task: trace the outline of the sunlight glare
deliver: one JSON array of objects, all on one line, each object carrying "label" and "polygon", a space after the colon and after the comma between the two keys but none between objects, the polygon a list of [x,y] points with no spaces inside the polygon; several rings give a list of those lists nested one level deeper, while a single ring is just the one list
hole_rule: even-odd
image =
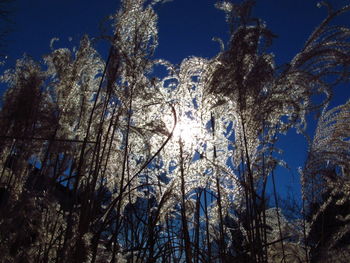
[{"label": "sunlight glare", "polygon": [[200,135],[200,129],[197,124],[197,123],[192,120],[190,120],[186,118],[186,121],[182,120],[181,122],[178,122],[173,135],[176,140],[181,139],[182,142],[186,145],[190,145],[195,144],[198,139]]},{"label": "sunlight glare", "polygon": [[[201,135],[201,129],[199,123],[194,119],[189,118],[186,116],[181,116],[177,121],[176,127],[175,127],[173,135],[173,140],[177,141],[181,140],[186,146],[197,144],[198,140]],[[167,118],[166,117],[165,123],[169,123],[168,127],[172,127],[174,121]]]}]

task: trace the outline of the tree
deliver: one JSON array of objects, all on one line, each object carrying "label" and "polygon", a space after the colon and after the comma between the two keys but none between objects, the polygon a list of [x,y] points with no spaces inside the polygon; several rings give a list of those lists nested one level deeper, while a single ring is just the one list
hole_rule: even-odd
[{"label": "tree", "polygon": [[310,218],[310,225],[309,240],[313,254],[312,261],[317,262],[321,258],[326,262],[335,262],[339,261],[339,252],[342,256],[342,260],[349,259],[350,254],[340,251],[348,251],[349,237],[349,222],[348,218],[349,203],[349,199],[347,194],[349,189],[349,144],[348,140],[349,136],[349,102],[329,110],[325,108],[320,117],[317,129],[303,173],[304,183],[304,195],[306,210]]},{"label": "tree", "polygon": [[[340,203],[339,214],[343,223],[341,232],[348,227],[347,214],[342,212],[348,205],[347,194],[336,185],[348,175],[348,103],[326,112],[333,86],[349,78],[350,28],[329,26],[333,18],[349,10],[349,5],[337,11],[330,9],[327,17],[311,35],[304,47],[284,68],[276,67],[273,55],[267,52],[274,36],[264,23],[251,17],[252,0],[236,4],[226,1],[217,3],[217,8],[222,9],[232,30],[228,44],[212,60],[196,57],[185,58],[178,67],[167,61],[152,59],[157,44],[157,15],[153,7],[161,1],[122,0],[120,10],[112,17],[114,30],[110,40],[110,50],[106,62],[95,49],[87,35],[82,38],[78,49],[72,51],[66,48],[52,49],[41,64],[25,57],[17,62],[16,68],[5,72],[2,79],[9,85],[0,114],[1,127],[7,127],[0,135],[1,164],[0,191],[0,249],[6,261],[45,262],[221,262],[308,262],[319,259],[318,248],[337,249],[338,239],[330,245],[315,235],[320,224],[318,215]],[[305,190],[312,198],[304,196],[304,217],[289,222],[283,215],[275,187],[275,168],[283,163],[277,158],[275,145],[280,135],[292,128],[305,132],[307,114],[324,108],[302,175]],[[155,66],[165,67],[167,74],[163,79],[151,74]],[[270,179],[274,188],[270,198],[266,186]],[[324,94],[324,101],[314,101],[314,95]],[[269,199],[273,198],[275,207],[271,209]]]}]

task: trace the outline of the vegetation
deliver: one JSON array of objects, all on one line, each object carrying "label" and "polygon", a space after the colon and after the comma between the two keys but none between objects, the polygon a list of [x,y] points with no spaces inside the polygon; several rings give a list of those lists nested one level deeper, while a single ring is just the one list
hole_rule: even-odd
[{"label": "vegetation", "polygon": [[[120,10],[112,17],[114,33],[110,38],[110,52],[105,62],[95,49],[88,36],[83,37],[77,50],[53,49],[41,64],[27,57],[18,60],[15,69],[6,71],[1,79],[8,84],[0,114],[0,246],[1,262],[187,262],[347,262],[350,258],[350,188],[349,175],[350,102],[328,110],[333,87],[349,79],[350,53],[350,28],[331,24],[334,18],[350,10],[350,5],[338,10],[329,9],[328,15],[310,36],[304,47],[287,65],[278,68],[268,50],[274,36],[262,21],[251,17],[252,0],[236,4],[226,1],[217,3],[216,7],[223,10],[232,29],[228,44],[213,58],[189,57],[178,66],[163,60],[153,60],[153,54],[157,44],[157,15],[152,7],[161,1],[122,0]],[[310,144],[307,161],[301,172],[303,190],[301,215],[290,221],[284,215],[276,191],[274,170],[284,163],[277,158],[275,145],[280,135],[292,128],[305,133],[307,115],[316,111],[321,111],[316,132]],[[168,73],[165,78],[154,77],[151,72],[155,66],[164,66]],[[274,190],[270,198],[266,187],[269,179],[273,184]]]}]

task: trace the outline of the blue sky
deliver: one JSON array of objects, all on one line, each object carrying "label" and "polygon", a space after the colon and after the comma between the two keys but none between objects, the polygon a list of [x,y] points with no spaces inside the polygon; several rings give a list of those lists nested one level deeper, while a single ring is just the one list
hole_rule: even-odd
[{"label": "blue sky", "polygon": [[[38,58],[49,51],[50,38],[57,37],[62,40],[56,45],[67,46],[68,36],[73,38],[73,43],[77,43],[82,35],[86,33],[92,36],[99,36],[99,24],[116,10],[119,4],[118,0],[91,1],[77,0],[16,0],[14,6],[14,12],[12,16],[14,30],[9,37],[7,51],[11,62],[16,58],[20,57],[24,52]],[[157,56],[165,58],[175,63],[179,63],[184,58],[191,55],[210,57],[216,54],[218,50],[218,44],[212,41],[212,37],[218,37],[227,38],[229,30],[224,20],[224,16],[222,12],[214,8],[215,0],[173,0],[156,7],[159,15],[160,45],[157,52]],[[326,8],[316,8],[317,1],[310,0],[306,1],[302,0],[258,0],[254,11],[254,15],[264,20],[270,28],[278,37],[274,43],[273,50],[279,63],[285,62],[300,50],[308,35],[326,15]],[[331,0],[335,6],[341,6],[349,0]],[[350,23],[348,14],[340,19],[340,23]]]},{"label": "blue sky", "polygon": [[[119,4],[117,0],[90,1],[82,0],[16,0],[12,17],[14,23],[13,30],[8,39],[6,52],[8,59],[3,69],[13,66],[16,59],[21,57],[25,53],[37,59],[50,51],[49,44],[52,37],[57,37],[61,40],[55,43],[55,47],[71,47],[78,44],[81,37],[86,33],[91,36],[99,36],[99,24],[116,10]],[[159,47],[156,53],[156,57],[167,59],[174,63],[179,63],[188,56],[201,56],[209,58],[215,55],[219,50],[219,45],[212,41],[212,37],[228,38],[229,29],[225,22],[224,13],[214,8],[215,0],[175,0],[156,7],[159,17]],[[265,21],[270,29],[278,36],[275,40],[271,50],[275,54],[277,63],[282,64],[291,59],[302,47],[308,36],[319,23],[327,14],[326,8],[316,8],[317,1],[309,0],[258,0],[253,15]],[[278,169],[276,180],[283,195],[284,185],[289,185],[298,192],[298,176],[295,168],[304,164],[306,147],[305,139],[291,130],[288,135],[282,137],[281,144],[285,151],[283,158],[288,162],[292,170]],[[350,96],[350,88],[343,86],[336,89],[335,98],[333,105],[344,103]],[[346,14],[336,20],[337,23],[350,25],[350,14]],[[344,0],[329,1],[336,7],[342,6],[350,1]],[[98,47],[105,54],[107,44],[99,42]],[[311,124],[310,132],[315,127]],[[108,20],[105,26],[109,29]],[[72,38],[71,43],[68,38]]]}]

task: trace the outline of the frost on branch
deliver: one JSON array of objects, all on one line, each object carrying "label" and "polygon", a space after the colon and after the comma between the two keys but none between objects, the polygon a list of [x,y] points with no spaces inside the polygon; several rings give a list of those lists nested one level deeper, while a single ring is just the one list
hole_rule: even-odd
[{"label": "frost on branch", "polygon": [[[17,62],[16,68],[5,72],[2,79],[8,86],[0,116],[2,131],[0,142],[0,251],[7,262],[18,261],[19,257],[40,262],[207,262],[298,262],[331,256],[349,236],[349,185],[347,177],[349,172],[349,103],[322,113],[302,178],[306,205],[304,219],[289,221],[283,216],[278,195],[269,197],[269,185],[272,179],[275,188],[275,167],[283,165],[276,146],[279,136],[293,127],[304,133],[308,113],[325,105],[330,98],[333,86],[349,77],[349,28],[329,25],[332,18],[346,11],[348,7],[335,12],[329,8],[329,15],[291,62],[281,67],[276,66],[274,55],[267,50],[274,36],[263,22],[250,17],[254,1],[243,1],[240,5],[221,0],[216,6],[224,11],[231,30],[229,42],[214,58],[187,57],[178,65],[152,57],[158,44],[155,5],[163,1],[123,0],[119,11],[113,17],[113,36],[109,37],[111,49],[105,62],[86,35],[82,38],[78,49],[54,48],[45,56],[43,65],[25,57]],[[160,78],[153,70],[155,66],[165,67],[167,75]],[[335,221],[338,225],[329,232],[323,223]],[[269,208],[272,197],[277,208]],[[321,101],[313,101],[315,96],[322,95]]]},{"label": "frost on branch", "polygon": [[[122,0],[122,7],[118,13],[113,16],[114,24],[114,36],[112,40],[113,47],[114,47],[119,55],[119,58],[122,65],[123,75],[129,77],[123,81],[131,82],[136,80],[129,78],[134,75],[135,71],[140,73],[151,69],[152,64],[149,60],[158,44],[157,14],[153,10],[152,5],[145,6],[145,0],[132,0],[130,1]],[[140,76],[135,76],[134,78],[140,79]]]},{"label": "frost on branch", "polygon": [[327,111],[325,109],[320,117],[313,141],[310,150],[307,163],[303,172],[305,179],[306,193],[312,193],[313,196],[308,196],[307,200],[310,202],[318,202],[322,194],[327,190],[349,181],[349,171],[350,155],[349,146],[350,128],[349,124],[350,116],[350,102],[349,102],[334,108]]},{"label": "frost on branch", "polygon": [[348,213],[350,205],[349,195],[350,191],[349,176],[349,160],[350,153],[349,143],[350,131],[349,127],[350,113],[349,102],[328,110],[324,109],[318,123],[314,138],[309,151],[308,158],[303,173],[303,188],[306,204],[306,210],[310,217],[311,228],[309,234],[309,239],[313,242],[317,241],[317,243],[313,248],[315,260],[323,259],[328,262],[334,261],[338,250],[348,250],[347,236],[349,235],[349,226]]},{"label": "frost on branch", "polygon": [[93,103],[92,102],[96,93],[101,77],[99,76],[102,72],[104,66],[103,62],[97,53],[93,48],[88,37],[84,36],[80,42],[78,50],[72,54],[70,50],[62,48],[54,50],[44,58],[47,66],[47,73],[49,77],[48,89],[52,102],[56,103],[58,112],[60,128],[57,135],[65,138],[75,138],[82,139],[88,122],[89,112],[91,111]]}]

